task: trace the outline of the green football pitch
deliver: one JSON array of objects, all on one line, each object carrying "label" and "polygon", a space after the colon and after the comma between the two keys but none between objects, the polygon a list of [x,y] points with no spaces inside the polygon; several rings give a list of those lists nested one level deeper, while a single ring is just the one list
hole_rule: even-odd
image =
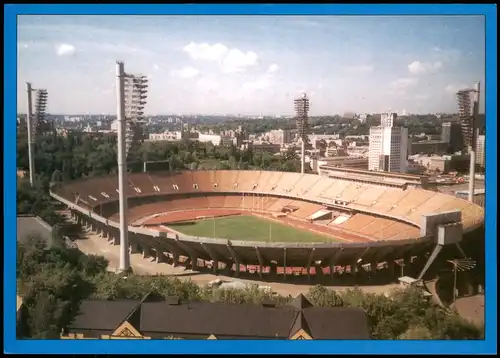
[{"label": "green football pitch", "polygon": [[273,221],[253,216],[232,216],[212,219],[208,219],[179,223],[168,224],[168,227],[181,233],[192,236],[224,238],[234,240],[242,240],[268,242],[330,242],[335,241],[332,237],[300,229]]}]

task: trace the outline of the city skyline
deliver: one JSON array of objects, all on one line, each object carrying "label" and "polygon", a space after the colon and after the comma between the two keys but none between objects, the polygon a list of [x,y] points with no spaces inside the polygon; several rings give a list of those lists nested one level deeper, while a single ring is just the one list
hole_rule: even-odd
[{"label": "city skyline", "polygon": [[[151,82],[146,113],[274,115],[293,115],[293,99],[305,91],[311,99],[311,116],[348,112],[381,112],[405,110],[412,113],[457,112],[455,92],[464,87],[471,87],[477,81],[485,82],[485,39],[484,18],[479,16],[440,16],[426,17],[404,16],[350,17],[330,16],[18,16],[18,111],[25,112],[25,82],[32,82],[34,86],[47,89],[50,97],[47,109],[48,113],[116,113],[115,64],[117,60],[125,61],[130,72],[146,74]],[[484,95],[480,106],[484,109]]]}]

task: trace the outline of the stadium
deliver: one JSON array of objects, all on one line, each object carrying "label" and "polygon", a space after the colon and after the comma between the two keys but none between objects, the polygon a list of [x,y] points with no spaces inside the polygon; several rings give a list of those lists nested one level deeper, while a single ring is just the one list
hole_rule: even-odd
[{"label": "stadium", "polygon": [[[184,265],[194,270],[206,268],[216,272],[244,273],[256,277],[315,275],[333,275],[340,272],[358,273],[389,269],[394,270],[395,264],[410,265],[415,261],[420,262],[420,277],[424,274],[441,249],[446,246],[457,246],[462,253],[459,243],[469,237],[478,237],[473,233],[484,225],[484,211],[480,206],[456,197],[425,189],[425,181],[409,175],[385,173],[375,173],[337,168],[323,171],[320,175],[266,171],[221,170],[129,173],[127,177],[128,217],[128,237],[131,253],[139,252],[176,265]],[[118,205],[118,177],[114,176],[94,177],[52,186],[51,196],[68,207],[74,218],[116,245],[120,244]]]}]

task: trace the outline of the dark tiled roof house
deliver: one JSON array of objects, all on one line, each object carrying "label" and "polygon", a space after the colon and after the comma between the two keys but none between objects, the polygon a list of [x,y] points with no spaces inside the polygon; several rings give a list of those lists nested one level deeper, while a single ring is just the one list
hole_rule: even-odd
[{"label": "dark tiled roof house", "polygon": [[289,306],[277,306],[271,302],[264,302],[260,305],[250,304],[231,304],[204,302],[187,302],[174,298],[158,301],[147,296],[142,300],[118,300],[114,301],[98,300],[83,301],[78,315],[61,336],[64,339],[161,339],[169,338],[186,339],[356,339],[370,339],[367,317],[363,309],[353,308],[328,308],[314,307],[303,295],[299,295]]}]

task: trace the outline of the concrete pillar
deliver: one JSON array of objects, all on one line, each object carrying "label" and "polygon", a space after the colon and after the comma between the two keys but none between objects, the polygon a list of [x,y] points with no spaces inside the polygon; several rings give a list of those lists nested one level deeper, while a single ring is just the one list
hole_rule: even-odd
[{"label": "concrete pillar", "polygon": [[143,247],[142,253],[143,257],[143,258],[147,258],[151,256],[151,249],[147,247]]},{"label": "concrete pillar", "polygon": [[388,274],[392,277],[394,277],[395,273],[396,265],[394,261],[395,260],[391,258],[387,260],[388,270]]},{"label": "concrete pillar", "polygon": [[322,266],[320,265],[314,264],[314,266],[313,266],[315,269],[316,278],[322,278],[324,276]]},{"label": "concrete pillar", "polygon": [[359,268],[360,268],[358,263],[356,262],[358,261],[354,261],[350,266],[351,274],[357,276],[359,272]]},{"label": "concrete pillar", "polygon": [[334,263],[330,263],[329,267],[330,269],[330,277],[333,279],[335,271],[335,265]]},{"label": "concrete pillar", "polygon": [[231,245],[229,241],[228,240],[227,247],[227,248],[232,257],[235,267],[235,276],[238,277],[239,277],[240,271],[240,264],[242,264],[238,254],[237,253]]},{"label": "concrete pillar", "polygon": [[258,273],[260,278],[262,278],[263,274],[264,261],[263,260],[262,256],[258,247],[255,247],[256,252],[259,264],[259,271]]},{"label": "concrete pillar", "polygon": [[217,273],[218,275],[219,265],[218,255],[215,254],[212,249],[203,243],[201,243],[201,245],[208,254],[211,259],[213,263],[213,265],[212,269],[216,275]]},{"label": "concrete pillar", "polygon": [[406,255],[403,259],[404,271],[404,276],[410,276],[412,275],[412,271],[411,256]]},{"label": "concrete pillar", "polygon": [[162,250],[159,250],[155,249],[156,261],[156,263],[160,263],[165,262],[165,257]]},{"label": "concrete pillar", "polygon": [[240,275],[240,265],[239,261],[235,260],[234,259],[235,271],[234,276],[237,277],[241,276]]},{"label": "concrete pillar", "polygon": [[175,267],[179,266],[180,262],[179,260],[179,256],[176,256],[176,255],[172,253],[172,266]]},{"label": "concrete pillar", "polygon": [[191,263],[191,270],[195,271],[198,267],[198,257],[195,255],[194,255],[190,257]]},{"label": "concrete pillar", "polygon": [[277,275],[277,265],[273,263],[271,263],[270,266],[270,276],[272,277],[276,277]]},{"label": "concrete pillar", "polygon": [[306,268],[307,269],[307,273],[308,281],[310,278],[311,268],[311,264],[315,265],[314,264],[314,258],[315,248],[312,248],[310,252],[309,257]]},{"label": "concrete pillar", "polygon": [[129,246],[129,252],[130,254],[134,254],[139,252],[139,250],[136,244],[132,243]]},{"label": "concrete pillar", "polygon": [[283,271],[283,280],[286,280],[287,276],[287,255],[286,248],[283,249],[284,254],[284,258]]}]

